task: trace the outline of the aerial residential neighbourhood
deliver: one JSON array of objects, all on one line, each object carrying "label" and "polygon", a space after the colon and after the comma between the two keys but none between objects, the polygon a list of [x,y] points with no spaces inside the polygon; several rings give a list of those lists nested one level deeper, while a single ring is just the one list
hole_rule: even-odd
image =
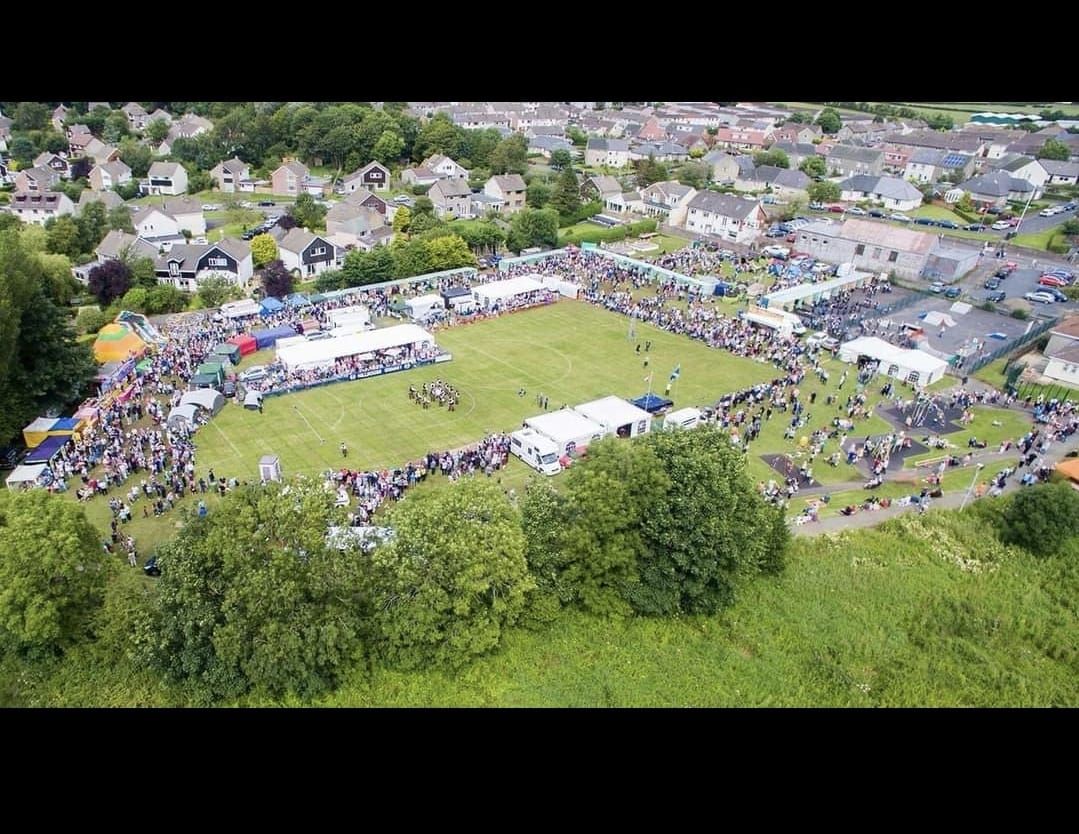
[{"label": "aerial residential neighbourhood", "polygon": [[0,102],[0,476],[0,688],[9,706],[372,706],[745,707],[1078,706],[1079,584],[1079,103],[674,101]]}]

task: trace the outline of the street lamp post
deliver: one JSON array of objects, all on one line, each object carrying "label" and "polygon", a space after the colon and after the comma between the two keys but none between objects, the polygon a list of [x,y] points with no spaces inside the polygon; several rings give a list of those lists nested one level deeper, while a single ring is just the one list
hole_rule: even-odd
[{"label": "street lamp post", "polygon": [[985,463],[978,463],[974,475],[959,509],[962,510],[965,506],[970,497],[980,472],[985,467]]}]

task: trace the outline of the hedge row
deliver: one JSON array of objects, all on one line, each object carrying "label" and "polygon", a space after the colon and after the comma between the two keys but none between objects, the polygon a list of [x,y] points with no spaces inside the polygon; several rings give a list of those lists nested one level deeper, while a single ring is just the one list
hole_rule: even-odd
[{"label": "hedge row", "polygon": [[627,237],[656,231],[657,223],[655,219],[648,219],[622,226],[611,228],[596,227],[595,231],[577,232],[566,236],[559,241],[561,245],[571,245],[580,246],[583,242],[595,243],[620,241]]}]

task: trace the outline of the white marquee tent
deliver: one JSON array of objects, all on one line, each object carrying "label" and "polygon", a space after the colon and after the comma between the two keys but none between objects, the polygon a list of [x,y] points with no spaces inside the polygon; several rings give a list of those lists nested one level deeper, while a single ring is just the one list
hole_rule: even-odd
[{"label": "white marquee tent", "polygon": [[567,453],[573,449],[581,449],[587,447],[591,441],[603,438],[608,432],[604,426],[572,409],[561,409],[526,419],[524,424],[554,441],[559,448],[559,454]]},{"label": "white marquee tent", "polygon": [[473,287],[473,294],[477,302],[481,305],[489,308],[500,302],[519,296],[545,289],[544,285],[533,277],[525,276],[516,277]]},{"label": "white marquee tent", "polygon": [[634,437],[649,432],[651,428],[651,414],[614,395],[599,399],[573,407],[575,411],[603,426],[609,434],[614,434],[620,437]]},{"label": "white marquee tent", "polygon": [[855,364],[861,355],[880,361],[880,373],[898,379],[915,383],[922,386],[929,385],[943,377],[948,366],[947,362],[922,351],[899,348],[877,337],[861,337],[841,345],[838,356],[841,361]]},{"label": "white marquee tent", "polygon": [[327,316],[330,322],[330,329],[360,324],[365,326],[370,323],[370,313],[368,308],[360,305],[353,305],[328,311]]},{"label": "white marquee tent", "polygon": [[210,411],[211,415],[215,415],[225,406],[225,399],[222,393],[212,388],[206,388],[189,391],[183,394],[179,404],[182,406],[190,404],[197,406]]},{"label": "white marquee tent", "polygon": [[337,338],[323,339],[285,347],[277,350],[277,359],[289,370],[331,366],[339,359],[422,343],[434,344],[434,336],[414,324],[405,324],[361,333],[345,335]]},{"label": "white marquee tent", "polygon": [[261,311],[260,305],[256,302],[250,299],[239,300],[241,301],[230,302],[222,305],[220,309],[221,313],[225,316],[232,319],[258,315]]},{"label": "white marquee tent", "polygon": [[25,464],[17,466],[7,478],[6,483],[9,489],[16,489],[27,483],[32,485],[47,467],[45,463],[38,464]]},{"label": "white marquee tent", "polygon": [[539,279],[543,285],[557,292],[562,296],[577,299],[580,289],[580,285],[576,283],[554,276],[546,275],[540,276],[531,276]]},{"label": "white marquee tent", "polygon": [[413,320],[418,321],[425,319],[433,312],[441,312],[445,310],[445,302],[441,295],[437,294],[428,294],[409,299],[405,302],[409,315]]}]

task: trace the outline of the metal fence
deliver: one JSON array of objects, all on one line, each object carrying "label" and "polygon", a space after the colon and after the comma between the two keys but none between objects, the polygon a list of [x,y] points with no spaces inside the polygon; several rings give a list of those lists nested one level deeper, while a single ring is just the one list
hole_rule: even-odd
[{"label": "metal fence", "polygon": [[1041,322],[1033,327],[1027,332],[1011,342],[986,355],[980,357],[971,364],[961,369],[963,373],[972,373],[1001,357],[1007,355],[1028,344],[1056,325],[1060,319],[1056,317]]}]

